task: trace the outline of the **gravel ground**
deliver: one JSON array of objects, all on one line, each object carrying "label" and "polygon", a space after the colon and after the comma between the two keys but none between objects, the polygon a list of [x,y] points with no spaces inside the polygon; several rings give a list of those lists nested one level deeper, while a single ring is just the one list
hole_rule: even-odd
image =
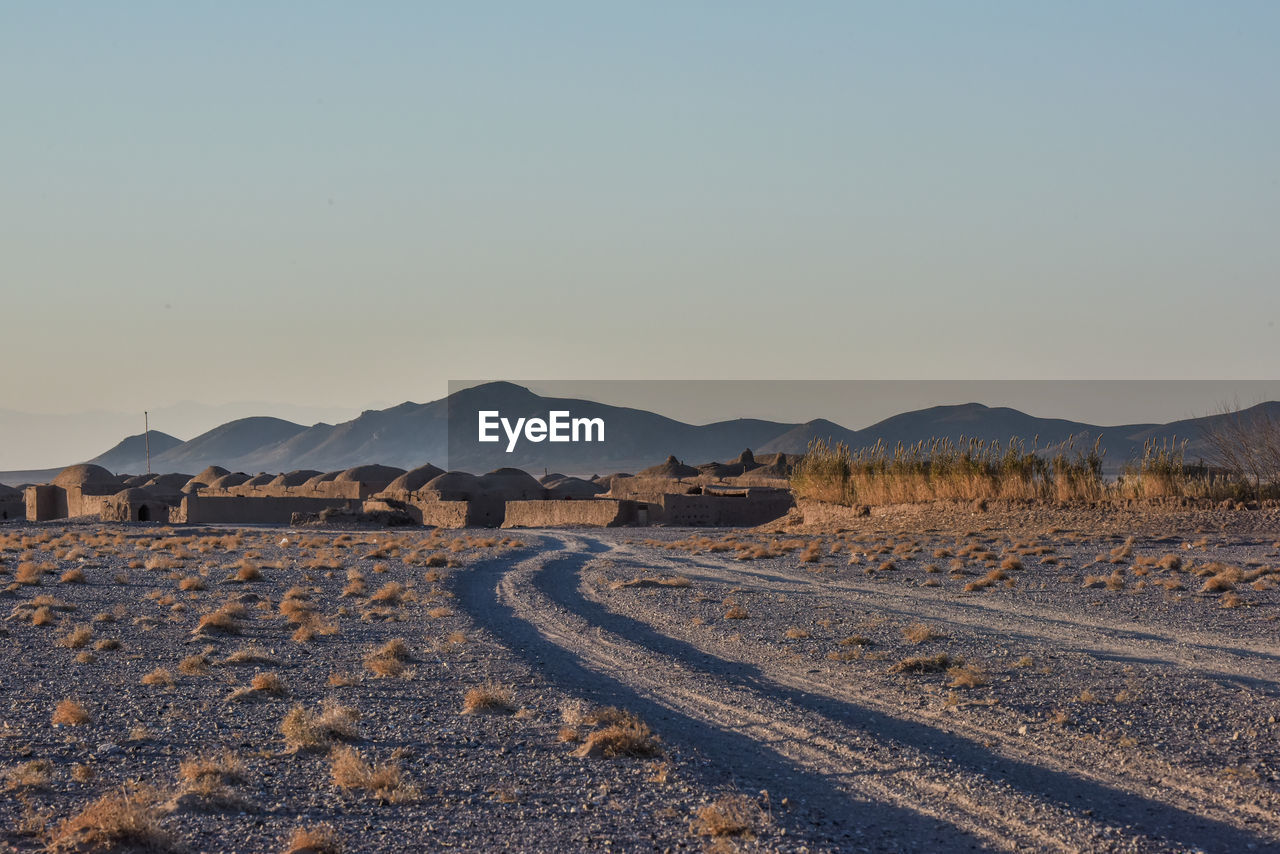
[{"label": "gravel ground", "polygon": [[[159,530],[135,526],[13,525],[0,528],[0,575],[9,616],[0,629],[1,774],[0,850],[36,851],[69,818],[95,799],[138,783],[155,787],[160,823],[180,849],[216,852],[283,851],[294,828],[330,825],[349,851],[494,850],[665,850],[703,847],[689,827],[697,812],[733,781],[688,759],[682,746],[660,742],[655,756],[578,756],[579,743],[561,741],[561,728],[595,707],[549,681],[518,654],[498,644],[458,607],[451,589],[456,576],[502,566],[531,553],[535,537],[493,535],[265,530]],[[292,751],[282,735],[282,721],[295,704],[316,711],[327,701],[358,711],[358,737],[350,742],[369,763],[397,765],[405,783],[399,793],[338,788],[331,779],[329,749]],[[180,779],[179,765],[185,758],[230,750],[244,765],[241,779],[206,798]],[[410,658],[401,677],[380,678],[364,667],[363,657],[395,637],[404,640]],[[460,715],[467,690],[491,684],[512,691],[510,710]],[[281,615],[280,603],[295,586],[310,595],[314,637],[294,640],[297,625]],[[201,617],[229,600],[245,607],[234,633],[196,630]],[[82,705],[90,720],[81,725],[50,725],[56,705],[68,697]],[[277,674],[287,687],[281,696],[255,690],[231,701],[258,674]],[[23,562],[46,567],[38,586],[14,581]],[[396,605],[370,601],[387,584],[401,584],[406,596]],[[363,575],[364,593],[342,596],[351,569]],[[229,581],[242,562],[259,570],[257,581]],[[174,685],[142,683],[157,667],[170,671]],[[183,673],[181,661],[203,655],[205,673]],[[33,625],[36,602],[51,602],[43,625]],[[226,660],[246,648],[262,659],[236,664]],[[180,590],[182,579],[199,579],[204,589]],[[83,573],[84,582],[58,580],[72,569]],[[91,633],[81,647],[74,637],[82,625]],[[586,722],[576,727],[581,738],[597,728]]]},{"label": "gravel ground", "polygon": [[[4,774],[0,845],[37,851],[94,799],[146,784],[149,809],[178,850],[282,851],[295,828],[330,825],[348,850],[843,850],[1280,851],[1280,556],[1276,520],[1265,513],[1019,510],[865,517],[837,533],[783,523],[768,531],[652,530],[479,532],[166,529],[126,526],[23,524],[0,527],[0,574],[10,618],[2,624],[0,769]],[[294,706],[317,711],[328,701],[359,713],[352,738],[298,750],[281,727]],[[600,707],[617,707],[655,734],[654,755],[595,756],[581,743],[610,725]],[[332,770],[334,745],[399,770],[372,790],[340,786]],[[465,694],[484,685],[511,692],[508,709],[462,715]],[[227,750],[243,767],[221,776],[179,770],[182,761]],[[88,723],[50,725],[61,700],[81,703]],[[393,638],[404,640],[403,663],[365,659]],[[273,673],[284,693],[246,689]],[[231,607],[229,625],[197,628]]]}]

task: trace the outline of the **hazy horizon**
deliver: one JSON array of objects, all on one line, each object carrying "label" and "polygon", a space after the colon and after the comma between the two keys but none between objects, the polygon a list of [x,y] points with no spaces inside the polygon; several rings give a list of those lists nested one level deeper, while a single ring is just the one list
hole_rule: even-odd
[{"label": "hazy horizon", "polygon": [[[934,406],[976,402],[993,407],[1008,406],[1038,417],[1066,419],[1104,426],[1169,422],[1211,414],[1226,405],[1248,406],[1266,400],[1280,400],[1280,381],[996,381],[650,380],[510,380],[547,397],[585,398],[613,405],[644,409],[695,425],[746,417],[799,424],[822,417],[851,429],[861,429],[893,415]],[[54,468],[95,457],[126,437],[142,433],[143,413],[102,412],[31,414],[0,409],[0,471],[21,471]],[[225,422],[251,416],[273,416],[309,426],[318,422],[336,423],[354,418],[365,408],[386,408],[405,401],[427,403],[479,381],[454,381],[436,394],[359,408],[309,407],[263,402],[235,402],[217,405],[188,401],[151,411],[151,428],[186,441]]]}]

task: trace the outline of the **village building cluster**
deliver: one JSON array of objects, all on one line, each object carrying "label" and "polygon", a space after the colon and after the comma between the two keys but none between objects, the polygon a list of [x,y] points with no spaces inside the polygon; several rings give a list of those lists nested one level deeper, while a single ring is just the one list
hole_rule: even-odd
[{"label": "village building cluster", "polygon": [[401,523],[450,528],[666,525],[683,526],[746,526],[762,524],[785,515],[794,504],[787,482],[793,459],[779,453],[758,461],[748,449],[732,462],[688,466],[673,458],[636,474],[622,473],[588,479],[549,473],[538,479],[521,469],[503,468],[482,475],[444,470],[429,463],[409,471],[373,463],[330,473],[304,470],[253,476],[212,465],[197,474],[117,475],[98,465],[80,464],[63,469],[50,483],[0,488],[0,514],[35,521],[87,518],[116,522],[158,522],[174,524],[293,524],[338,518],[395,519]]}]

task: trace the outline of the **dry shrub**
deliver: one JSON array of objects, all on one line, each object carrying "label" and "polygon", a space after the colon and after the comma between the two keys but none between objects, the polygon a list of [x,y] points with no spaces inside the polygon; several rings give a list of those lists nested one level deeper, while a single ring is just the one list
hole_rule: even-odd
[{"label": "dry shrub", "polygon": [[224,750],[219,753],[193,756],[181,761],[179,767],[179,778],[182,784],[182,793],[194,795],[214,805],[233,806],[242,804],[241,799],[232,793],[231,787],[246,782],[247,772],[243,760],[229,750]]},{"label": "dry shrub", "polygon": [[92,719],[85,707],[73,699],[65,698],[56,705],[51,721],[54,725],[77,726],[89,723]]},{"label": "dry shrub", "polygon": [[205,654],[194,654],[184,657],[179,663],[178,668],[179,672],[184,675],[204,675],[209,672],[210,660]]},{"label": "dry shrub", "polygon": [[746,608],[740,605],[733,605],[725,612],[724,619],[731,620],[748,619],[749,613]]},{"label": "dry shrub", "polygon": [[88,645],[92,637],[92,631],[90,626],[82,624],[63,637],[58,639],[58,645],[72,649],[80,649]]},{"label": "dry shrub", "polygon": [[60,583],[69,584],[86,584],[86,577],[83,571],[78,568],[74,568],[63,573],[60,577]]},{"label": "dry shrub", "polygon": [[282,721],[281,730],[288,748],[292,751],[317,750],[329,747],[334,741],[341,740],[349,741],[359,738],[357,724],[359,712],[353,708],[326,703],[318,713],[299,705],[293,706]]},{"label": "dry shrub", "polygon": [[1243,572],[1237,567],[1222,567],[1216,564],[1210,564],[1214,568],[1221,567],[1210,577],[1206,581],[1201,589],[1202,592],[1211,593],[1230,591],[1234,589],[1234,585],[1242,580]]},{"label": "dry shrub", "polygon": [[391,763],[372,765],[367,762],[354,747],[338,746],[330,753],[331,775],[335,786],[346,789],[359,789],[369,791],[381,801],[389,803],[400,803],[416,797],[416,788],[406,782],[398,765]]},{"label": "dry shrub", "polygon": [[267,651],[255,646],[249,646],[236,651],[227,656],[223,661],[222,665],[247,665],[251,664],[278,665],[279,661]]},{"label": "dry shrub", "polygon": [[933,640],[942,638],[943,636],[930,627],[922,623],[915,623],[903,629],[902,632],[905,639],[914,644],[921,644]]},{"label": "dry shrub", "polygon": [[343,854],[344,848],[340,839],[333,828],[328,825],[319,825],[309,828],[296,828],[286,842],[283,854]]},{"label": "dry shrub", "polygon": [[973,688],[985,686],[989,683],[986,675],[979,669],[968,666],[954,666],[948,669],[948,674],[953,678],[947,685],[952,688]]},{"label": "dry shrub", "polygon": [[151,686],[170,688],[174,687],[175,681],[170,671],[164,668],[156,668],[143,676],[141,680],[141,684]]},{"label": "dry shrub", "polygon": [[730,794],[721,796],[711,803],[698,809],[691,825],[692,832],[697,835],[715,838],[736,837],[753,837],[761,826],[766,823],[766,815],[756,802],[742,794]]},{"label": "dry shrub", "polygon": [[592,721],[607,724],[588,734],[579,748],[575,751],[575,755],[581,757],[656,756],[662,753],[661,746],[646,723],[629,713],[608,707],[592,716]]},{"label": "dry shrub", "polygon": [[40,585],[44,572],[43,568],[31,562],[20,562],[14,574],[14,579],[18,584],[25,585]]},{"label": "dry shrub", "polygon": [[238,634],[243,630],[240,621],[247,612],[242,604],[231,602],[227,602],[217,609],[202,615],[198,621],[196,631],[207,633]]},{"label": "dry shrub", "polygon": [[284,696],[287,692],[286,682],[275,672],[262,672],[254,675],[250,683],[251,689],[256,692],[276,696]]},{"label": "dry shrub", "polygon": [[889,671],[893,673],[930,673],[946,671],[954,665],[959,666],[962,662],[951,658],[947,653],[941,653],[933,656],[909,657],[901,660],[893,665]]},{"label": "dry shrub", "polygon": [[261,580],[262,576],[260,569],[256,565],[242,561],[239,567],[233,578],[234,581],[244,583]]},{"label": "dry shrub", "polygon": [[80,812],[62,822],[50,835],[48,850],[55,852],[105,852],[130,851],[166,852],[183,850],[178,842],[161,825],[157,806],[158,796],[155,790],[148,787],[139,787],[130,791],[107,794],[89,804]]},{"label": "dry shrub", "polygon": [[183,591],[199,591],[205,589],[205,582],[198,576],[186,576],[179,581],[179,589]]},{"label": "dry shrub", "polygon": [[514,710],[513,699],[513,692],[508,688],[491,683],[470,689],[465,696],[461,714],[500,713],[509,713]]},{"label": "dry shrub", "polygon": [[983,578],[967,583],[963,589],[967,592],[973,592],[989,588],[993,586],[998,582],[1010,578],[1004,569],[993,569],[986,574]]},{"label": "dry shrub", "polygon": [[785,633],[785,637],[789,639],[803,639],[808,638],[811,636],[809,632],[799,627],[789,627]]},{"label": "dry shrub", "polygon": [[397,605],[402,601],[405,591],[404,586],[398,582],[389,582],[377,591],[370,597],[370,601],[386,605]]},{"label": "dry shrub", "polygon": [[43,788],[49,783],[53,766],[50,760],[41,759],[20,763],[4,773],[4,785],[6,792],[18,789],[34,789]]},{"label": "dry shrub", "polygon": [[1132,557],[1134,542],[1134,538],[1130,535],[1122,545],[1111,550],[1109,554],[1112,560],[1124,560]]}]

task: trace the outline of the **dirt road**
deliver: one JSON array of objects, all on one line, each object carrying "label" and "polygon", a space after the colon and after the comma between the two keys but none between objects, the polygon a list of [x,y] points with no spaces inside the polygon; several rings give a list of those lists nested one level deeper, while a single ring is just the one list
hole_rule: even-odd
[{"label": "dirt road", "polygon": [[[1280,649],[1274,624],[1237,619],[1237,631],[1222,631],[1220,612],[1199,619],[1199,603],[1082,595],[1078,582],[1055,588],[1038,569],[1020,589],[970,593],[906,582],[912,559],[899,560],[892,579],[845,570],[843,560],[800,563],[791,555],[749,563],[715,551],[660,548],[618,533],[543,533],[534,554],[516,562],[487,564],[456,576],[458,601],[480,626],[523,656],[552,683],[601,703],[625,706],[648,720],[662,736],[731,776],[743,791],[768,790],[780,839],[802,828],[833,848],[886,850],[1255,851],[1280,849],[1275,722],[1280,714]],[[891,673],[893,661],[916,651],[944,652],[954,661],[981,662],[979,684],[947,692],[948,674]],[[918,622],[936,637],[914,645],[898,629]],[[1059,573],[1097,551],[1093,544],[1046,570]],[[725,604],[745,605],[746,619],[724,620]],[[869,636],[842,647],[838,641],[860,626]],[[1236,762],[1243,737],[1251,764]],[[874,650],[854,657],[839,650]]]}]

